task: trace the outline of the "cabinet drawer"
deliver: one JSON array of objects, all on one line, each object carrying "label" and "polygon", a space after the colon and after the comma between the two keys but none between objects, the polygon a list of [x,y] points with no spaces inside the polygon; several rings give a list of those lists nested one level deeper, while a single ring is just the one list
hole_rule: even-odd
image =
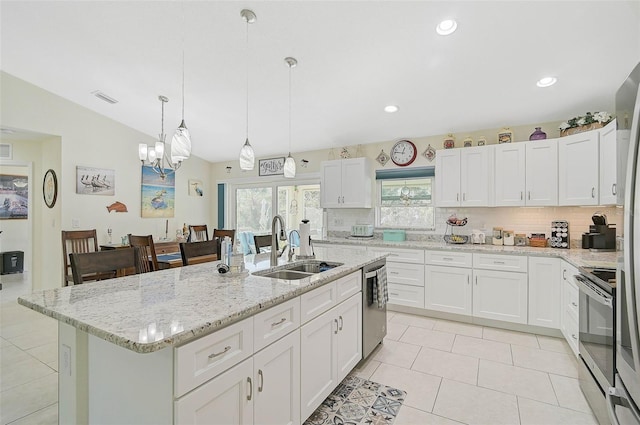
[{"label": "cabinet drawer", "polygon": [[387,263],[387,276],[388,282],[393,283],[424,287],[424,266],[421,264],[399,263]]},{"label": "cabinet drawer", "polygon": [[420,287],[409,285],[398,284],[392,283],[388,283],[389,303],[392,304],[401,305],[419,308],[424,308],[424,287]]},{"label": "cabinet drawer", "polygon": [[454,266],[470,268],[472,267],[472,253],[441,251],[425,251],[425,264],[434,265],[439,265]]},{"label": "cabinet drawer", "polygon": [[154,247],[157,255],[163,254],[180,252],[179,244],[174,242],[160,242],[154,244]]},{"label": "cabinet drawer", "polygon": [[336,281],[337,297],[337,302],[339,303],[347,299],[356,293],[360,292],[362,289],[362,275],[361,271],[359,271],[339,279]]},{"label": "cabinet drawer", "polygon": [[576,356],[578,355],[579,345],[579,328],[577,320],[573,317],[567,309],[563,313],[563,326],[562,331],[569,345],[573,351]]},{"label": "cabinet drawer", "polygon": [[565,304],[564,307],[574,318],[577,322],[579,315],[579,289],[570,281],[568,280],[563,282],[563,300]]},{"label": "cabinet drawer", "polygon": [[294,330],[300,326],[300,297],[296,298],[271,308],[254,316],[254,351],[256,352],[279,339]]},{"label": "cabinet drawer", "polygon": [[182,346],[175,348],[174,364],[175,382],[175,397],[179,397],[194,388],[225,371],[229,368],[252,355],[254,351],[253,346],[253,316],[242,321]]},{"label": "cabinet drawer", "polygon": [[377,254],[390,254],[387,258],[387,263],[395,262],[404,263],[409,263],[424,264],[424,250],[414,249],[385,248],[384,248],[375,247],[377,248],[370,248],[370,251]]},{"label": "cabinet drawer", "polygon": [[498,270],[505,271],[521,272],[526,273],[527,271],[527,257],[525,256],[506,255],[488,254],[473,254],[473,265],[474,269]]},{"label": "cabinet drawer", "polygon": [[337,296],[336,283],[335,281],[306,293],[302,294],[300,298],[301,302],[301,323],[305,323],[333,307],[337,304]]}]

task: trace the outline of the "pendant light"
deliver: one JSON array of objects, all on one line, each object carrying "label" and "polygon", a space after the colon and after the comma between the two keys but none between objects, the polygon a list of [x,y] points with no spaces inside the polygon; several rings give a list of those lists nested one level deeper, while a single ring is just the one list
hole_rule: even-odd
[{"label": "pendant light", "polygon": [[172,139],[171,148],[171,163],[178,163],[190,157],[191,149],[191,139],[189,131],[186,126],[184,118],[184,101],[185,97],[184,82],[185,78],[184,63],[184,42],[183,44],[182,73],[182,120],[180,125],[177,129]]},{"label": "pendant light", "polygon": [[254,12],[244,8],[241,12],[241,17],[246,21],[246,92],[246,140],[244,145],[242,146],[239,157],[240,166],[241,170],[253,170],[255,163],[255,155],[252,147],[249,141],[249,24],[254,23],[257,18]]},{"label": "pendant light", "polygon": [[291,76],[292,70],[298,63],[296,59],[292,57],[286,57],[284,60],[289,67],[289,153],[285,161],[284,166],[284,177],[289,178],[295,178],[296,172],[296,166],[294,158],[291,155],[291,90]]}]

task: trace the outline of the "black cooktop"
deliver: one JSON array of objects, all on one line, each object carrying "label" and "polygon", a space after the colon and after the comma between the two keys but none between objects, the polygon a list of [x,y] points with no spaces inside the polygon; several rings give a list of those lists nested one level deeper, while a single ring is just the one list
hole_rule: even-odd
[{"label": "black cooktop", "polygon": [[579,270],[584,276],[604,289],[608,292],[610,292],[616,288],[616,268],[605,268],[585,267],[581,267]]}]

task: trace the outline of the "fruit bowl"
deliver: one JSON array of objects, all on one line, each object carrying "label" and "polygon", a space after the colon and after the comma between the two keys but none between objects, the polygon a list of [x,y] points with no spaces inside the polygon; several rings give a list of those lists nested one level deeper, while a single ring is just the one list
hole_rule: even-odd
[{"label": "fruit bowl", "polygon": [[468,236],[464,235],[445,235],[444,238],[445,242],[451,244],[464,244],[468,242],[469,238]]}]

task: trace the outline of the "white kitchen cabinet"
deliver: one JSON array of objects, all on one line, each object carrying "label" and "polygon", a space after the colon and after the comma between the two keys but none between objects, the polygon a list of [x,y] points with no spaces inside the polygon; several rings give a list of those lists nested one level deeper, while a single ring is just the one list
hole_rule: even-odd
[{"label": "white kitchen cabinet", "polygon": [[438,207],[461,206],[471,207],[488,206],[493,206],[494,159],[493,146],[483,146],[479,147],[454,149],[440,151],[436,158],[436,195]]},{"label": "white kitchen cabinet", "polygon": [[599,160],[598,148],[599,132],[595,131],[591,131],[563,137],[558,140],[558,159],[559,169],[558,184],[559,206],[598,205],[599,201],[599,168],[598,164]]},{"label": "white kitchen cabinet", "polygon": [[556,258],[529,257],[528,278],[529,282],[528,291],[528,324],[556,329],[560,328],[561,283],[558,278],[560,275],[560,259]]},{"label": "white kitchen cabinet", "polygon": [[388,282],[389,304],[399,305],[417,308],[424,308],[425,288],[416,286],[399,284]]},{"label": "white kitchen cabinet", "polygon": [[600,130],[599,143],[599,183],[600,205],[615,205],[617,201],[617,161],[616,120],[613,120]]},{"label": "white kitchen cabinet", "polygon": [[369,159],[364,157],[329,161],[321,162],[321,207],[326,208],[371,208],[372,204],[372,198],[371,165]]},{"label": "white kitchen cabinet", "polygon": [[300,332],[301,358],[301,386],[300,390],[301,400],[301,421],[307,419],[346,375],[361,359],[362,331],[362,318],[361,293],[357,293],[342,303],[318,316],[301,327]]},{"label": "white kitchen cabinet", "polygon": [[525,206],[526,181],[526,143],[503,143],[495,146],[495,206]]},{"label": "white kitchen cabinet", "polygon": [[575,355],[578,356],[579,328],[579,290],[575,282],[573,276],[579,274],[578,268],[563,260],[561,263],[561,272],[560,279],[562,287],[561,306],[561,331]]},{"label": "white kitchen cabinet", "polygon": [[433,310],[441,311],[466,315],[472,315],[472,287],[471,283],[472,273],[471,269],[433,265],[425,265],[425,308]]},{"label": "white kitchen cabinet", "polygon": [[511,272],[474,269],[473,276],[474,281],[473,292],[473,316],[503,321],[525,324],[527,323],[527,273]]},{"label": "white kitchen cabinet", "polygon": [[525,168],[526,180],[525,205],[530,206],[551,206],[558,205],[558,139],[550,139],[527,142],[525,142],[526,165]]}]

